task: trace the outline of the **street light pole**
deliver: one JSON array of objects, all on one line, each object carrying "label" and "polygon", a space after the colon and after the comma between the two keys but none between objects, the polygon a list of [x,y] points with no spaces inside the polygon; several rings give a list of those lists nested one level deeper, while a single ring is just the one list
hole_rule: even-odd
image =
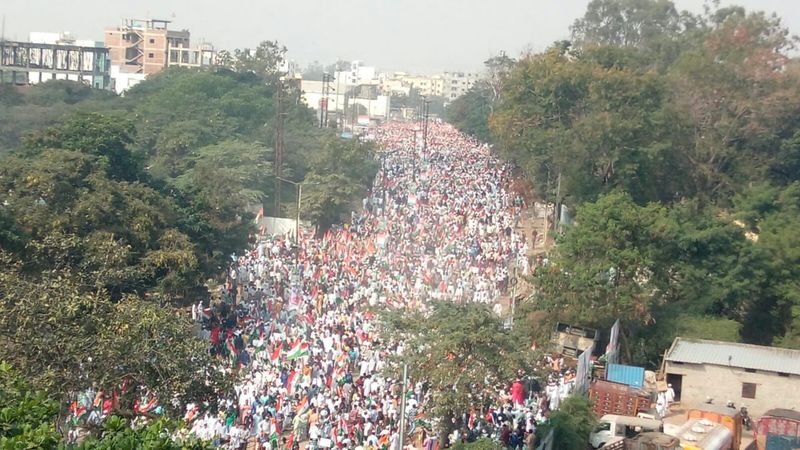
[{"label": "street light pole", "polygon": [[296,222],[295,233],[296,231],[296,241],[299,246],[300,244],[300,215],[302,195],[302,183],[298,183],[297,186],[298,190]]},{"label": "street light pole", "polygon": [[401,406],[399,426],[399,448],[402,450],[404,447],[405,436],[406,420],[406,403],[407,381],[407,363],[403,363],[403,378],[402,383],[401,402]]}]

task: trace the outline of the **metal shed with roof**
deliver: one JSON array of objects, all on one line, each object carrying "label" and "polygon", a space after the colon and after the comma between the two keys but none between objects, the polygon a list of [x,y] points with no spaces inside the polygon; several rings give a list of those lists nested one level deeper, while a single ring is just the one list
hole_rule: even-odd
[{"label": "metal shed with roof", "polygon": [[800,408],[800,350],[718,341],[677,337],[664,357],[664,371],[680,402],[691,406],[711,400],[714,404],[723,405],[730,401],[734,402],[737,408],[745,403],[751,414],[757,416],[773,408]]}]

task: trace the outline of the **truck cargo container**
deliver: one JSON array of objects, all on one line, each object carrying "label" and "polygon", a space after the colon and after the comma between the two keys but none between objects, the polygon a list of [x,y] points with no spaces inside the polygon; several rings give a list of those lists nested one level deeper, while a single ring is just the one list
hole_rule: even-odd
[{"label": "truck cargo container", "polygon": [[625,416],[636,416],[639,411],[646,411],[650,409],[651,400],[646,391],[634,388],[623,384],[600,380],[596,380],[589,388],[589,398],[593,404],[593,409],[597,417],[601,417],[609,414],[615,414]]},{"label": "truck cargo container", "polygon": [[733,433],[724,425],[713,422],[705,417],[698,419],[692,419],[683,424],[676,432],[676,437],[681,440],[681,445],[684,450],[731,450],[733,443]]},{"label": "truck cargo container", "polygon": [[636,388],[640,389],[644,388],[644,380],[645,372],[644,368],[619,364],[609,364],[606,369],[605,373],[605,377],[607,381],[624,384]]},{"label": "truck cargo container", "polygon": [[709,404],[703,404],[703,405],[693,408],[687,410],[686,417],[687,421],[693,419],[707,419],[711,422],[725,426],[732,434],[731,450],[739,450],[741,445],[742,429],[742,417],[740,413],[737,409]]},{"label": "truck cargo container", "polygon": [[613,443],[602,448],[602,450],[682,450],[679,439],[673,436],[659,432],[644,432],[634,437]]},{"label": "truck cargo container", "polygon": [[633,438],[625,439],[625,450],[681,450],[680,441],[677,437],[672,436],[659,432],[644,432]]},{"label": "truck cargo container", "polygon": [[754,434],[757,447],[758,450],[790,450],[800,448],[800,412],[794,410],[784,409],[773,409],[768,411],[758,420],[754,429]]}]

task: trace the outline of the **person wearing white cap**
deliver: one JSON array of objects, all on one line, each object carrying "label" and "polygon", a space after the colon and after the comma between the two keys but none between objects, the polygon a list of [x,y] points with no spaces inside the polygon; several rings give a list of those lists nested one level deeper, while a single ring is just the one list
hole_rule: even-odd
[{"label": "person wearing white cap", "polygon": [[675,399],[675,392],[673,388],[672,384],[668,384],[667,387],[666,393],[666,397],[667,407],[671,406],[674,403]]}]

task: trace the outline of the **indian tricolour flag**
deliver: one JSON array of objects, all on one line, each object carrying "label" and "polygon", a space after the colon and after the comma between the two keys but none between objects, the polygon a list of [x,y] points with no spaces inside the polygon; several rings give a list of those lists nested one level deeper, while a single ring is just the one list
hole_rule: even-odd
[{"label": "indian tricolour flag", "polygon": [[275,366],[279,365],[280,361],[281,347],[281,343],[279,342],[277,343],[276,343],[274,352],[271,354],[270,359],[273,366]]},{"label": "indian tricolour flag", "polygon": [[293,395],[296,391],[296,390],[299,385],[300,378],[301,378],[297,372],[293,370],[289,375],[287,379],[286,385],[287,391],[289,396]]},{"label": "indian tricolour flag", "polygon": [[309,345],[301,340],[297,340],[292,346],[292,348],[288,351],[287,355],[287,359],[291,361],[299,358],[303,356],[308,355],[309,351]]}]

